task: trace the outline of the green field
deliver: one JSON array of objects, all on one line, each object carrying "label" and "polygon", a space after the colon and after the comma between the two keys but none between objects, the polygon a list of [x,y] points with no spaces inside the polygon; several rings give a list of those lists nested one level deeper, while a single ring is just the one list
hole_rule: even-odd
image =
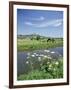
[{"label": "green field", "polygon": [[24,39],[22,39],[18,38],[17,41],[17,47],[18,51],[22,51],[33,50],[42,49],[46,49],[56,47],[58,47],[63,45],[63,39],[62,38],[56,39],[54,39],[54,41],[51,40],[47,42],[48,39],[40,39],[38,40],[34,39],[32,40],[28,38]]}]

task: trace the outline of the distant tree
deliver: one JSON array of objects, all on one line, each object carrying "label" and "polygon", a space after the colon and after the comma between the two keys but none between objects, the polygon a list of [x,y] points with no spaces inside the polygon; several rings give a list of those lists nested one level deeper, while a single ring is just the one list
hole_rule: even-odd
[{"label": "distant tree", "polygon": [[21,33],[19,36],[23,36]]},{"label": "distant tree", "polygon": [[37,35],[36,38],[36,40],[39,40],[40,39],[40,35]]},{"label": "distant tree", "polygon": [[29,38],[32,40],[33,40],[33,37]]}]

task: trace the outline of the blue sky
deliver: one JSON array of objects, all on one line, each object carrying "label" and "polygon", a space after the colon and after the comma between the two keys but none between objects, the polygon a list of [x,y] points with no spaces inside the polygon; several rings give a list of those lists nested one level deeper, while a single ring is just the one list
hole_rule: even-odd
[{"label": "blue sky", "polygon": [[17,9],[17,34],[20,35],[21,34],[22,35],[37,34],[42,35],[40,36],[55,37],[63,37],[63,11],[58,11],[44,10],[35,10],[29,9],[31,10],[27,9]]}]

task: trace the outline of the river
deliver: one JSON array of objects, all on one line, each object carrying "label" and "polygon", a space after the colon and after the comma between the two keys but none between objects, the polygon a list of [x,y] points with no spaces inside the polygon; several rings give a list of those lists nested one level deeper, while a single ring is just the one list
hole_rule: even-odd
[{"label": "river", "polygon": [[[27,56],[31,56],[33,59],[32,63],[34,63],[34,67],[37,68],[39,68],[39,64],[40,64],[38,60],[37,59],[38,57],[47,56],[53,58],[51,59],[56,59],[60,57],[63,57],[63,47],[58,47],[54,48],[46,49],[39,50],[29,51],[17,52],[17,73],[18,75],[23,74],[29,72],[30,72],[31,69],[29,64],[28,59],[29,57]],[[40,58],[39,59],[40,61]]]}]

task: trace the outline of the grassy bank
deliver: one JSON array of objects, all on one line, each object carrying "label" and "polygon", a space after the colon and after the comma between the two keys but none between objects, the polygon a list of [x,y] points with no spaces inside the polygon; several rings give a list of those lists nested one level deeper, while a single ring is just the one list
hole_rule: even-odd
[{"label": "grassy bank", "polygon": [[17,79],[20,80],[32,80],[45,79],[50,79],[63,78],[63,58],[59,58],[58,60],[51,60],[45,59],[40,67],[40,69],[38,70],[33,70],[27,74],[25,74],[19,75]]},{"label": "grassy bank", "polygon": [[27,39],[18,39],[17,42],[17,49],[18,51],[22,51],[26,50],[24,51],[33,50],[42,49],[46,49],[54,47],[62,46],[63,44],[63,40],[61,39],[54,39],[54,41],[49,40],[51,41],[47,41],[47,39],[38,40],[32,39],[34,40],[29,39],[25,38]]}]

